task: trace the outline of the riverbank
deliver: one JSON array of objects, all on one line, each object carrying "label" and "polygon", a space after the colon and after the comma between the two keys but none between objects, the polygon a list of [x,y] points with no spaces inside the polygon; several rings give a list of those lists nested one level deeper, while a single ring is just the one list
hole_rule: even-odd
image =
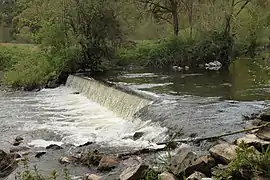
[{"label": "riverbank", "polygon": [[[37,148],[24,144],[24,139],[21,137],[16,137],[10,149],[10,154],[6,154],[2,150],[0,160],[2,169],[0,174],[2,178],[6,175],[8,180],[13,180],[16,175],[19,180],[40,179],[46,180],[50,177],[54,179],[66,180],[69,179],[78,179],[97,180],[101,179],[108,180],[117,179],[124,180],[135,179],[154,180],[158,179],[165,180],[169,179],[174,180],[178,180],[187,179],[191,180],[196,179],[200,180],[207,177],[210,179],[247,179],[270,178],[269,170],[270,164],[269,143],[270,145],[269,126],[269,110],[253,117],[252,121],[258,125],[265,125],[254,129],[250,132],[249,130],[244,131],[242,137],[238,138],[231,144],[221,139],[211,139],[199,141],[189,144],[180,143],[172,145],[173,140],[169,142],[166,146],[154,149],[150,148],[144,149],[135,149],[123,147],[111,148],[105,148],[98,145],[93,142],[88,142],[80,146],[49,144],[43,148]],[[193,145],[198,146],[202,143],[206,143],[207,141],[212,142],[208,153],[201,155],[191,149]],[[48,169],[49,164],[50,168],[58,166],[57,170],[62,169],[62,171],[49,174]],[[39,169],[31,169],[35,163],[38,167],[47,169],[46,171]],[[15,172],[17,163],[21,164]],[[43,173],[47,173],[46,177]]]}]

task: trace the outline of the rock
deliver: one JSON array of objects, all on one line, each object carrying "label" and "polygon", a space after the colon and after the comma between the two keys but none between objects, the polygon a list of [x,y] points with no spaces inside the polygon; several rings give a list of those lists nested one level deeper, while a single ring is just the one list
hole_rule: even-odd
[{"label": "rock", "polygon": [[145,170],[149,169],[148,168],[148,166],[144,164],[140,163],[141,164],[136,164],[130,167],[129,167],[123,171],[120,175],[120,180],[138,180],[142,178],[144,174]]},{"label": "rock", "polygon": [[199,172],[195,171],[197,172],[195,172],[188,177],[187,180],[201,180],[202,178],[206,178],[206,177],[203,173]]},{"label": "rock", "polygon": [[212,175],[212,168],[215,167],[216,164],[214,159],[210,156],[202,156],[196,160],[191,166],[187,168],[186,173],[187,174],[191,174],[196,171],[200,172],[204,174],[209,177],[213,176]]},{"label": "rock", "polygon": [[184,68],[185,70],[189,70],[190,69],[189,66],[185,66]]},{"label": "rock", "polygon": [[26,146],[17,146],[19,147],[15,147],[10,149],[10,153],[18,152],[22,151],[26,151],[30,149],[30,147]]},{"label": "rock", "polygon": [[63,149],[61,146],[54,144],[52,144],[48,146],[47,145],[46,149],[58,150]]},{"label": "rock", "polygon": [[118,157],[114,156],[103,156],[99,163],[98,168],[98,170],[103,171],[108,171],[118,166],[118,165],[120,161]]},{"label": "rock", "polygon": [[183,70],[183,68],[178,66],[174,66],[171,68],[175,71],[179,71]]},{"label": "rock", "polygon": [[53,88],[57,88],[59,85],[59,83],[58,85],[54,79],[53,81],[49,81],[46,86],[46,88],[53,89]]},{"label": "rock", "polygon": [[88,151],[81,154],[79,160],[80,162],[88,166],[91,165],[98,166],[100,162],[100,161],[102,158],[102,156],[98,150],[93,150],[95,151]]},{"label": "rock", "polygon": [[15,141],[23,141],[25,139],[20,136],[17,136],[15,139]]},{"label": "rock", "polygon": [[47,153],[44,151],[39,151],[41,152],[37,152],[35,156],[37,158],[39,158],[45,154]]},{"label": "rock", "polygon": [[100,180],[102,177],[95,174],[91,174],[87,176],[86,179],[87,180]]},{"label": "rock", "polygon": [[236,155],[236,150],[238,147],[239,146],[229,144],[227,143],[221,143],[223,144],[219,144],[211,148],[209,151],[212,156],[213,157],[218,161],[219,161],[224,164],[228,164],[230,162],[234,159],[235,159]]},{"label": "rock", "polygon": [[64,156],[65,157],[61,157],[59,160],[60,163],[63,164],[68,164],[72,163],[74,159],[72,157],[68,157]]},{"label": "rock", "polygon": [[135,132],[133,136],[133,140],[135,141],[141,138],[144,134],[144,132]]},{"label": "rock", "polygon": [[262,127],[264,128],[260,128],[255,134],[257,137],[261,139],[266,141],[270,141],[270,127]]},{"label": "rock", "polygon": [[105,176],[100,179],[102,180],[119,180],[119,174],[120,176],[119,172],[112,172],[105,175]]},{"label": "rock", "polygon": [[83,144],[78,146],[79,147],[83,147],[88,146],[94,143],[92,142],[87,142]]},{"label": "rock", "polygon": [[19,141],[15,141],[13,144],[13,146],[19,146],[22,142]]},{"label": "rock", "polygon": [[169,169],[172,173],[176,175],[180,175],[182,173],[186,171],[186,169],[193,165],[196,159],[196,154],[193,152],[188,149],[190,148],[182,148],[173,156],[171,162],[169,164]]},{"label": "rock", "polygon": [[270,120],[270,109],[268,109],[264,110],[260,115],[259,113],[259,119],[261,119],[261,120],[269,122]]},{"label": "rock", "polygon": [[250,146],[254,146],[256,149],[261,150],[263,149],[261,148],[265,148],[266,149],[267,147],[270,143],[270,142],[259,139],[256,135],[252,134],[247,134],[247,135],[241,138],[237,139],[235,143],[238,145],[240,145],[242,143],[248,144]]},{"label": "rock", "polygon": [[159,179],[160,180],[177,180],[177,178],[172,174],[168,172],[163,172],[163,173],[158,175]]},{"label": "rock", "polygon": [[4,178],[6,177],[14,171],[17,166],[17,160],[16,162],[14,154],[12,155],[13,154],[8,154],[2,150],[0,150],[0,178]]}]

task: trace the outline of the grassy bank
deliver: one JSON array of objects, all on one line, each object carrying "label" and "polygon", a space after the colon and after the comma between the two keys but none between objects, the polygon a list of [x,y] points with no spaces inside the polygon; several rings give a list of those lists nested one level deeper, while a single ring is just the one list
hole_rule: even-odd
[{"label": "grassy bank", "polygon": [[33,89],[38,87],[43,86],[47,83],[49,79],[53,78],[57,74],[58,70],[51,65],[51,58],[41,51],[34,45],[30,45],[16,44],[18,45],[10,44],[0,44],[0,71],[4,72],[2,83],[3,83],[14,88],[22,87],[28,89]]}]

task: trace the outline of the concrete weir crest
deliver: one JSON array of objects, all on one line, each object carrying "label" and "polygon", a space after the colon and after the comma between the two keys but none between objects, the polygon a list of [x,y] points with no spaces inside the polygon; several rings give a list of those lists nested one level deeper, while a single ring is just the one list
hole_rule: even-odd
[{"label": "concrete weir crest", "polygon": [[131,119],[135,113],[145,106],[151,103],[155,98],[149,95],[142,94],[128,88],[108,83],[98,81],[92,78],[79,76],[75,75],[69,75],[68,80],[67,78],[66,86],[75,90],[79,92],[86,97],[91,100],[103,106],[112,111],[117,115],[125,119]]}]

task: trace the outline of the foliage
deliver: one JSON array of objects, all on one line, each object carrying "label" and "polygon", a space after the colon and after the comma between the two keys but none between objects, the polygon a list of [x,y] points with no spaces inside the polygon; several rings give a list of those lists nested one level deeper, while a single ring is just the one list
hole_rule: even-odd
[{"label": "foliage", "polygon": [[196,40],[184,39],[180,37],[174,37],[162,40],[156,41],[151,41],[147,43],[143,42],[139,42],[134,47],[127,49],[121,49],[118,53],[119,59],[119,63],[127,64],[132,63],[152,67],[157,67],[161,68],[175,65],[180,66],[195,66],[216,60],[221,61],[221,63],[227,66],[229,65],[228,57],[232,57],[237,51],[239,55],[241,53],[238,49],[234,49],[235,52],[232,51],[233,43],[232,37],[228,37],[223,33],[213,32],[209,32],[210,35],[207,36],[203,39]]},{"label": "foliage", "polygon": [[56,69],[51,68],[50,58],[43,53],[37,50],[28,47],[22,46],[0,46],[1,51],[0,52],[0,59],[3,63],[3,70],[5,70],[3,81],[6,84],[16,88],[19,87],[23,87],[31,89],[40,87],[47,82],[50,78],[56,74]]},{"label": "foliage", "polygon": [[224,171],[219,176],[220,179],[228,179],[229,177],[233,177],[237,179],[249,179],[252,177],[264,176],[269,178],[270,176],[270,145],[264,152],[260,153],[254,148],[250,148],[243,144],[237,151],[237,155],[236,159],[232,161]]},{"label": "foliage", "polygon": [[[28,160],[26,159],[21,160],[21,161],[23,165],[23,171],[17,173],[16,179],[21,180],[57,180],[59,176],[58,175],[56,171],[53,171],[49,176],[45,176],[40,173],[39,169],[38,169],[35,165],[33,170],[31,170],[28,164]],[[67,169],[64,169],[64,180],[69,180],[71,179],[69,173]]]},{"label": "foliage", "polygon": [[156,171],[150,168],[146,169],[148,170],[145,170],[142,180],[158,180],[159,179],[158,176],[159,172]]}]

